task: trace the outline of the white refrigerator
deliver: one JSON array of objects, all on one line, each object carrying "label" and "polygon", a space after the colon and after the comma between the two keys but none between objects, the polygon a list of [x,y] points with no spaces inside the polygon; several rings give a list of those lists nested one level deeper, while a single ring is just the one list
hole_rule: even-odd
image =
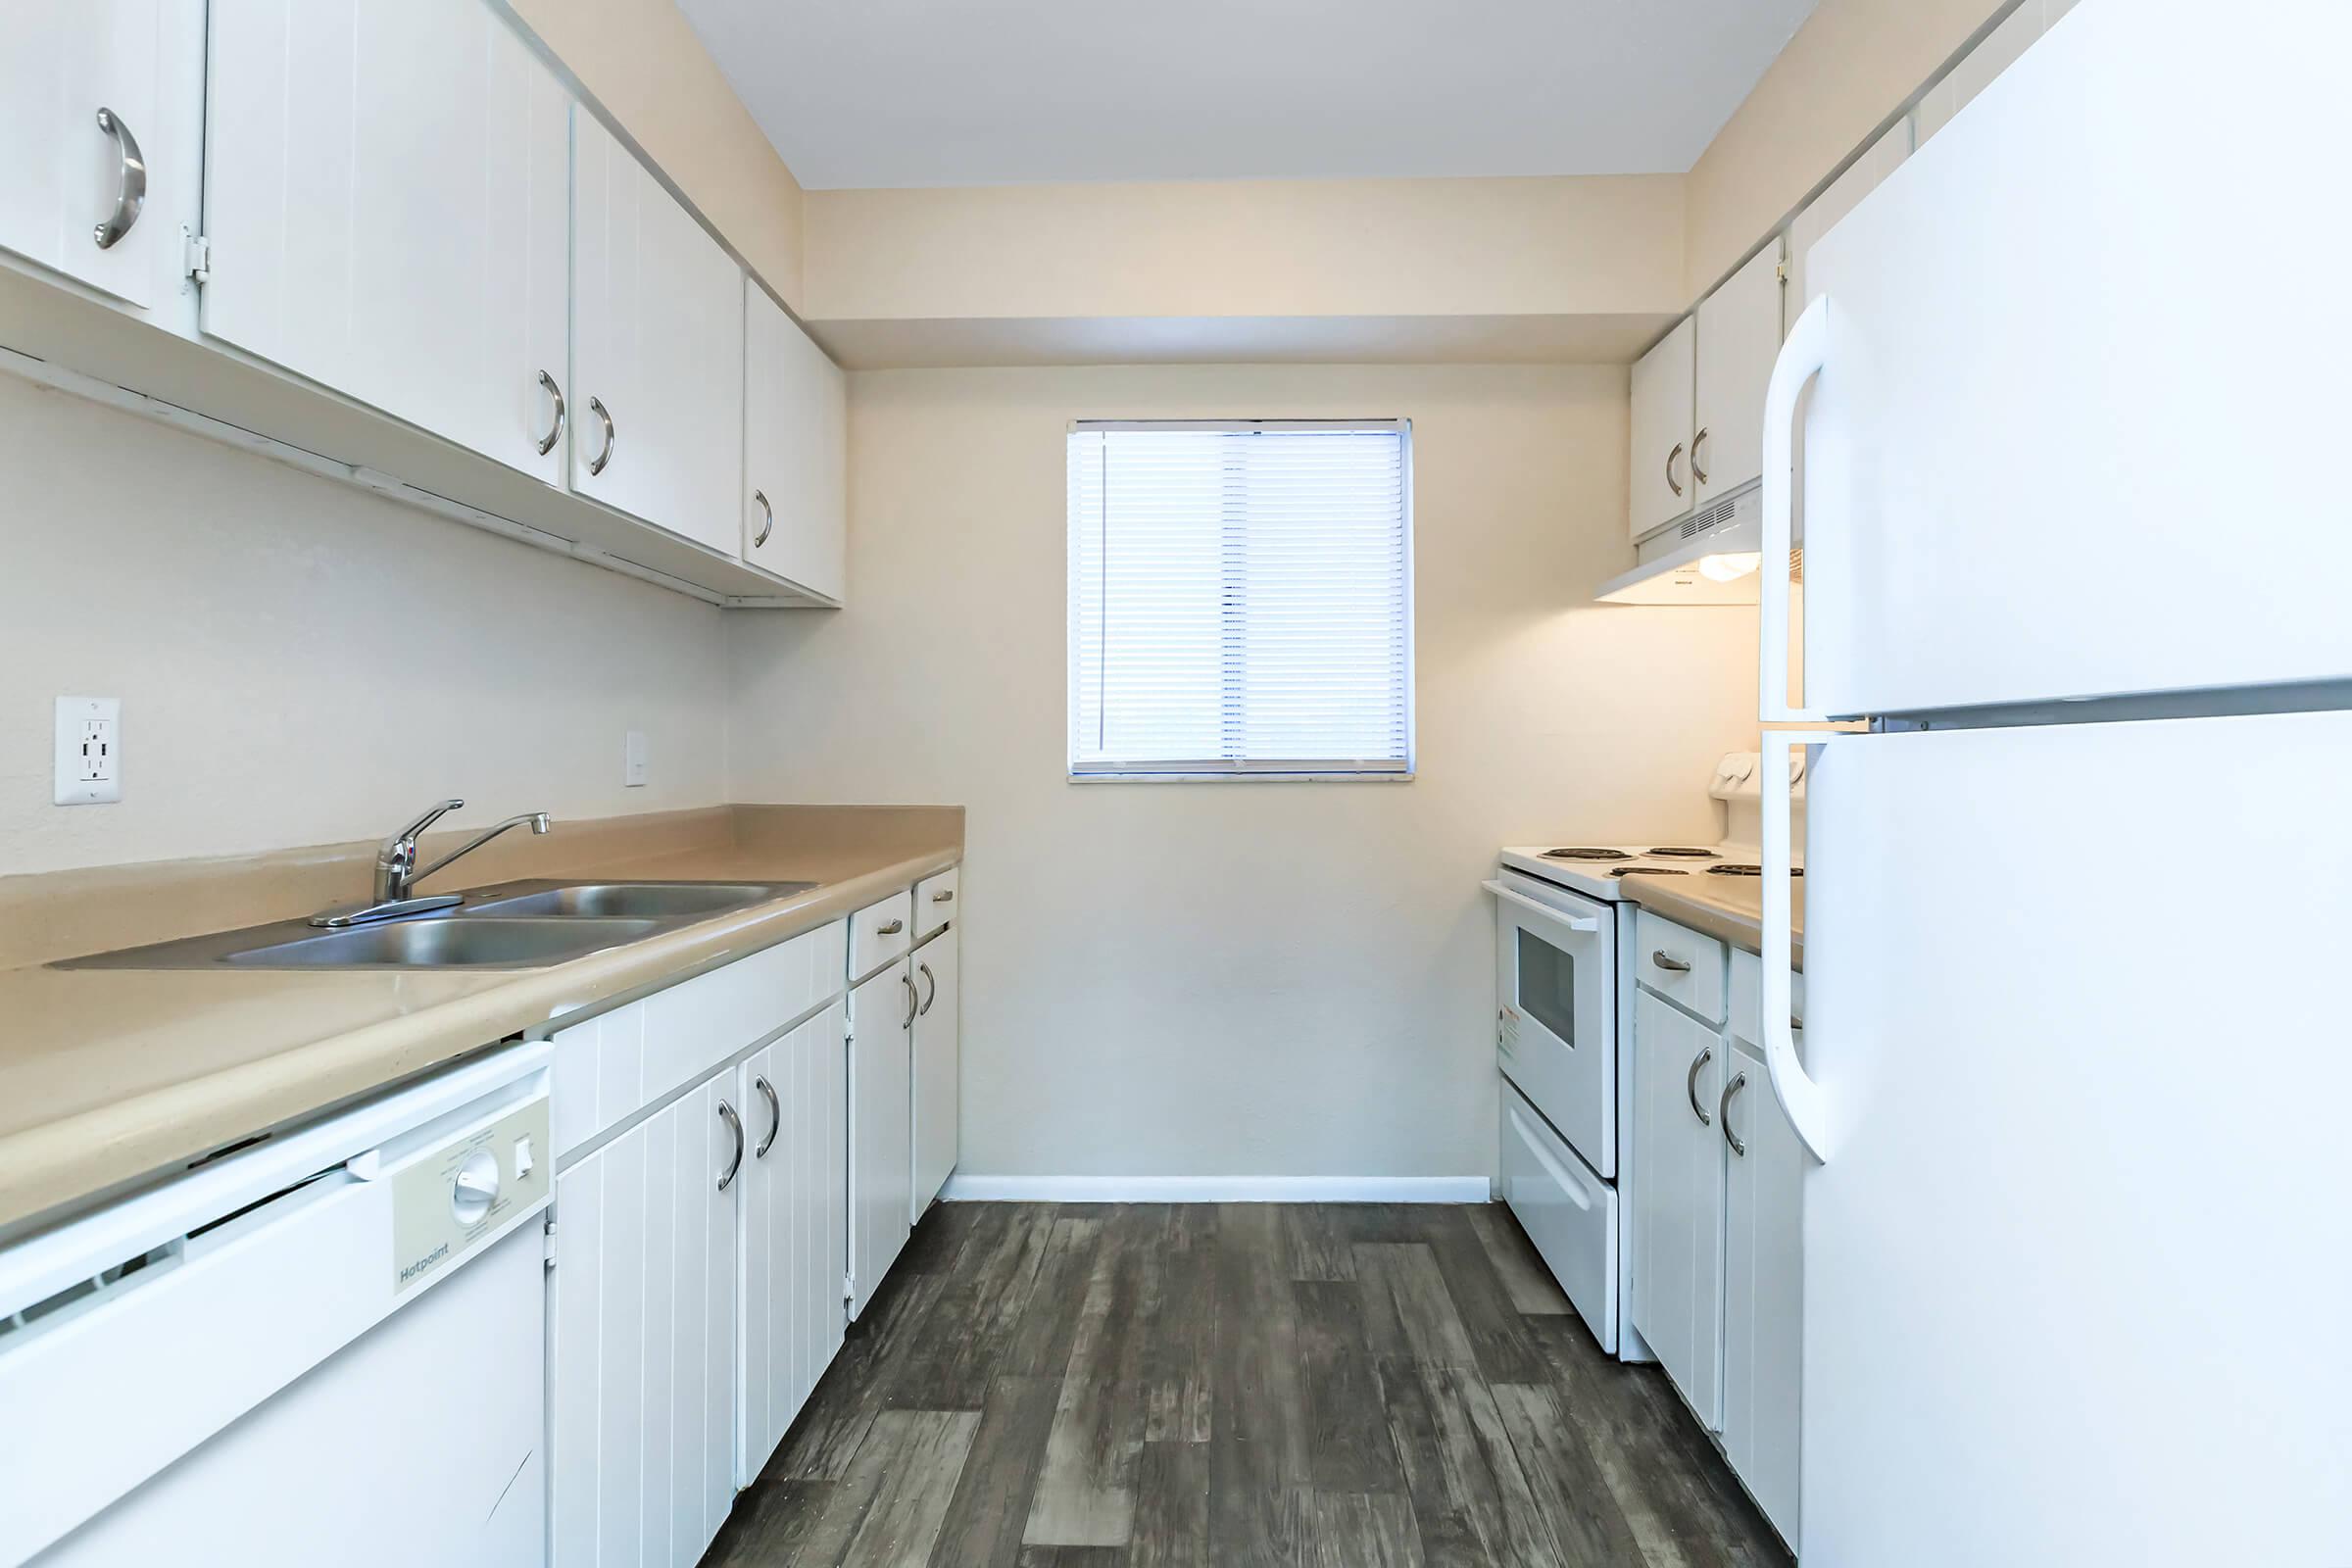
[{"label": "white refrigerator", "polygon": [[[2352,57],[2352,7],[2315,1],[2085,0],[1822,241],[1768,401],[1762,708],[1767,746],[1808,745],[1804,1051],[1788,1030],[1787,802],[1766,800],[1764,1017],[1773,1087],[1806,1144],[1801,1555],[1808,1568],[1961,1565],[2352,1564],[2352,246],[2343,74]],[[1793,443],[1803,442],[1803,697],[1790,700],[1787,648]]]}]

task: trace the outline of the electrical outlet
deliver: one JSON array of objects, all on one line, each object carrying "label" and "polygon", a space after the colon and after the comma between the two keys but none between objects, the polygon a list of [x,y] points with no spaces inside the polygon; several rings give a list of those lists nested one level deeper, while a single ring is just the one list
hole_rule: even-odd
[{"label": "electrical outlet", "polygon": [[648,783],[650,749],[647,735],[638,729],[626,732],[624,755],[624,787],[641,787]]},{"label": "electrical outlet", "polygon": [[120,699],[111,698],[58,697],[55,704],[54,803],[61,806],[113,803],[121,800],[122,731]]}]

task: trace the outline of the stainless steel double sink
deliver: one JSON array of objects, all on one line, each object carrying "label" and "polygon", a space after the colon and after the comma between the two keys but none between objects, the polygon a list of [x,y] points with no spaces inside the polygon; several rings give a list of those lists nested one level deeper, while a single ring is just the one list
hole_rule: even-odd
[{"label": "stainless steel double sink", "polygon": [[60,961],[55,967],[76,969],[521,969],[547,966],[815,887],[811,882],[537,881],[505,884],[468,893],[456,908],[323,931],[298,919]]}]

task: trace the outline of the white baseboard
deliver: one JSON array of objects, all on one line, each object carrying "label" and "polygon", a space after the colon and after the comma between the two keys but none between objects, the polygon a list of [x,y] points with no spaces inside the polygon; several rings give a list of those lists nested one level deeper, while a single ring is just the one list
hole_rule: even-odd
[{"label": "white baseboard", "polygon": [[1343,1202],[1461,1203],[1489,1201],[1492,1182],[1485,1176],[1413,1177],[1337,1176],[1003,1176],[956,1173],[950,1178],[941,1196],[947,1201],[1121,1202]]}]

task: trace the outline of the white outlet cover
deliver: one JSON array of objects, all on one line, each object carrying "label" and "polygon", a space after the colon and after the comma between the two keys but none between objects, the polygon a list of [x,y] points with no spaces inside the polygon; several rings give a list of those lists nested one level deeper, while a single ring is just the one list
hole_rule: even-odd
[{"label": "white outlet cover", "polygon": [[62,697],[56,698],[54,757],[53,802],[61,806],[115,803],[121,801],[122,756],[121,704],[119,698]]},{"label": "white outlet cover", "polygon": [[650,749],[647,735],[643,731],[631,730],[626,733],[624,756],[624,787],[639,787],[648,784]]}]

